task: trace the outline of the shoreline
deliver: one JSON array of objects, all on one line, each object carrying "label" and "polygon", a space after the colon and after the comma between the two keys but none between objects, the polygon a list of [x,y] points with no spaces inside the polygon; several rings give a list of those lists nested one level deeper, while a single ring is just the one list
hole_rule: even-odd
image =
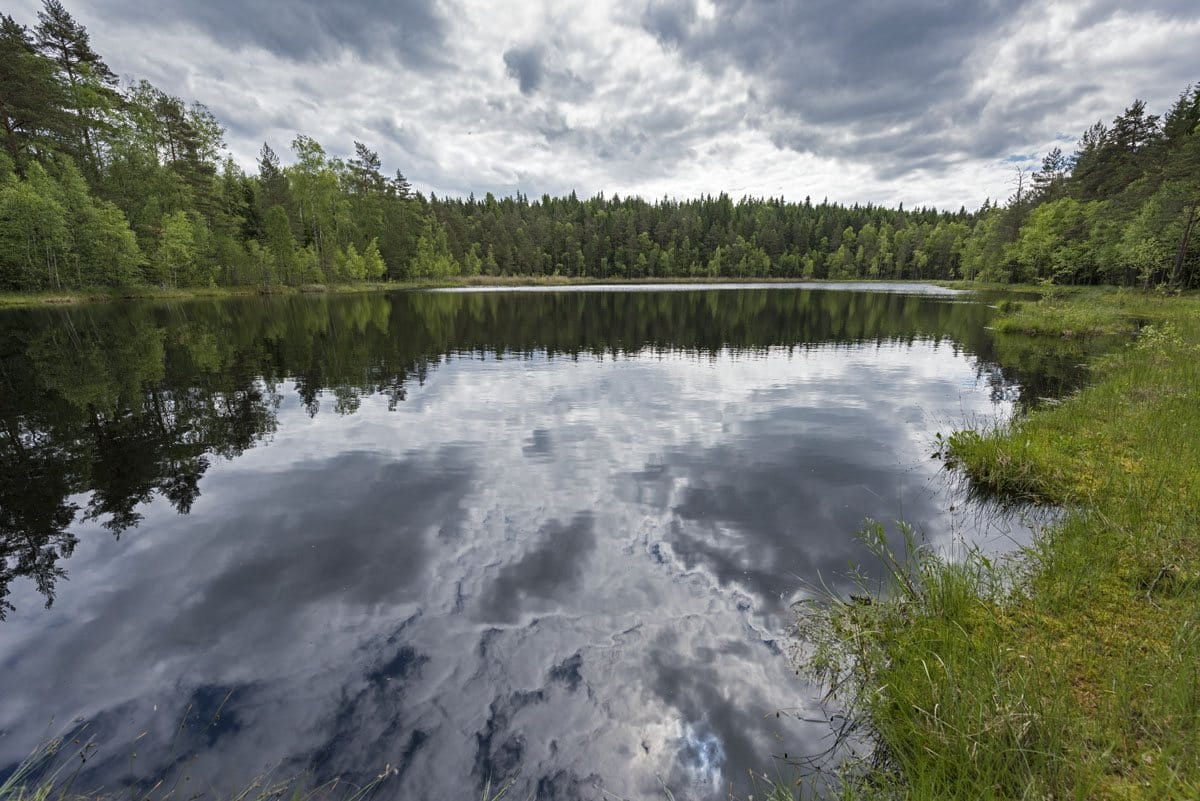
[{"label": "shoreline", "polygon": [[477,276],[453,280],[438,280],[271,287],[231,287],[221,286],[182,288],[135,287],[115,289],[93,289],[52,292],[0,292],[0,310],[16,308],[39,308],[137,300],[177,300],[218,299],[242,297],[338,294],[439,289],[469,289],[473,288],[514,289],[545,287],[680,286],[723,284],[739,285],[864,285],[926,285],[958,290],[990,290],[1009,288],[1027,292],[1039,288],[1030,286],[978,284],[968,281],[951,281],[911,279],[825,279],[742,277],[684,277],[612,278],[549,276]]}]

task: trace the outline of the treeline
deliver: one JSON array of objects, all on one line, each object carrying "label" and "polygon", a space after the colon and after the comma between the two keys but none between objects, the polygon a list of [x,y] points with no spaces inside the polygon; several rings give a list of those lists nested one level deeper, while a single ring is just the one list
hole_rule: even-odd
[{"label": "treeline", "polygon": [[123,87],[90,43],[87,32],[57,0],[46,0],[32,31],[5,15],[0,23],[0,289],[33,290],[112,286],[296,285],[374,280],[415,280],[477,275],[559,275],[603,278],[742,277],[1035,280],[1192,285],[1198,280],[1195,228],[1200,176],[1200,90],[1188,90],[1161,121],[1137,102],[1110,126],[1096,125],[1083,136],[1078,154],[1068,157],[1056,149],[1002,207],[989,203],[975,213],[746,198],[736,201],[724,194],[687,201],[608,197],[441,199],[415,193],[400,170],[386,176],[377,152],[356,141],[352,159],[333,158],[313,139],[300,134],[290,143],[291,161],[285,165],[269,144],[263,146],[255,174],[247,174],[225,153],[222,126],[204,106],[171,96],[144,81]]},{"label": "treeline", "polygon": [[724,193],[688,201],[605,198],[579,199],[573,194],[563,198],[544,197],[532,202],[520,194],[513,198],[430,199],[429,205],[446,228],[452,257],[473,272],[634,278],[665,277],[951,278],[959,274],[962,243],[971,230],[968,212],[944,213],[931,209],[908,211],[866,206],[745,198],[736,202]]}]

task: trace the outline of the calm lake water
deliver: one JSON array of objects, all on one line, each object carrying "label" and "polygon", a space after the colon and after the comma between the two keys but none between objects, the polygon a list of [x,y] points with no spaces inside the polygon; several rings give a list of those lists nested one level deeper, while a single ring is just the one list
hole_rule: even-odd
[{"label": "calm lake water", "polygon": [[746,771],[787,772],[777,758],[821,751],[828,741],[821,710],[788,659],[790,608],[816,582],[839,587],[853,562],[872,566],[852,535],[865,518],[910,520],[939,545],[963,538],[1004,549],[1007,533],[983,527],[931,460],[932,436],[972,418],[1006,418],[1017,406],[1072,382],[1071,362],[1002,348],[986,328],[993,311],[970,296],[906,287],[876,291],[792,287],[606,291],[390,293],[11,311],[0,314],[0,598],[0,777],[49,737],[67,734],[96,742],[77,787],[114,789],[179,781],[187,792],[237,790],[255,777],[368,780],[389,765],[397,771],[378,791],[386,798],[477,798],[488,779],[515,798],[661,798],[664,784],[680,799],[747,795]]}]

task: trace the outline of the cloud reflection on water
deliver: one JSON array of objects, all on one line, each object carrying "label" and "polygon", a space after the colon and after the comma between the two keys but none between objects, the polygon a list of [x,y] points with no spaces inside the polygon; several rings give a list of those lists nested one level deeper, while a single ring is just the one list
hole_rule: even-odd
[{"label": "cloud reflection on water", "polygon": [[15,588],[17,611],[0,628],[0,660],[8,687],[0,713],[0,765],[14,761],[38,738],[81,716],[103,746],[88,766],[87,781],[111,786],[180,771],[194,787],[229,790],[262,773],[368,779],[388,763],[400,772],[383,791],[389,798],[469,796],[515,777],[517,797],[577,798],[657,796],[664,781],[681,797],[720,796],[749,769],[769,769],[771,754],[818,752],[825,729],[769,713],[813,703],[784,655],[789,604],[803,595],[803,581],[833,580],[866,556],[850,535],[866,517],[910,520],[945,544],[959,529],[926,448],[935,426],[963,414],[1007,415],[1012,404],[996,399],[975,358],[946,341],[918,338],[909,341],[717,352],[706,357],[647,349],[615,357],[448,357],[392,409],[385,395],[362,396],[353,415],[311,414],[293,382],[282,383],[272,441],[207,467],[190,514],[182,517],[160,500],[143,506],[143,525],[114,541],[94,521],[77,524],[80,544],[53,608],[42,610],[28,585]]}]

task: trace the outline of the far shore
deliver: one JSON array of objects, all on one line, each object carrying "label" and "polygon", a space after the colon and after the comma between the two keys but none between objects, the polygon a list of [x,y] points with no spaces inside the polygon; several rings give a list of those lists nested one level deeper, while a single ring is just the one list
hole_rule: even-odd
[{"label": "far shore", "polygon": [[834,285],[855,284],[932,285],[950,289],[999,289],[1029,291],[1039,287],[983,284],[977,282],[912,279],[825,279],[781,277],[650,277],[643,278],[574,276],[514,276],[475,276],[438,280],[367,282],[348,284],[319,284],[300,286],[243,286],[239,287],[217,286],[168,288],[145,286],[103,289],[31,292],[0,292],[0,309],[112,302],[131,300],[171,300],[214,299],[263,295],[333,294],[453,288],[460,288],[651,285],[758,284],[825,284]]}]

